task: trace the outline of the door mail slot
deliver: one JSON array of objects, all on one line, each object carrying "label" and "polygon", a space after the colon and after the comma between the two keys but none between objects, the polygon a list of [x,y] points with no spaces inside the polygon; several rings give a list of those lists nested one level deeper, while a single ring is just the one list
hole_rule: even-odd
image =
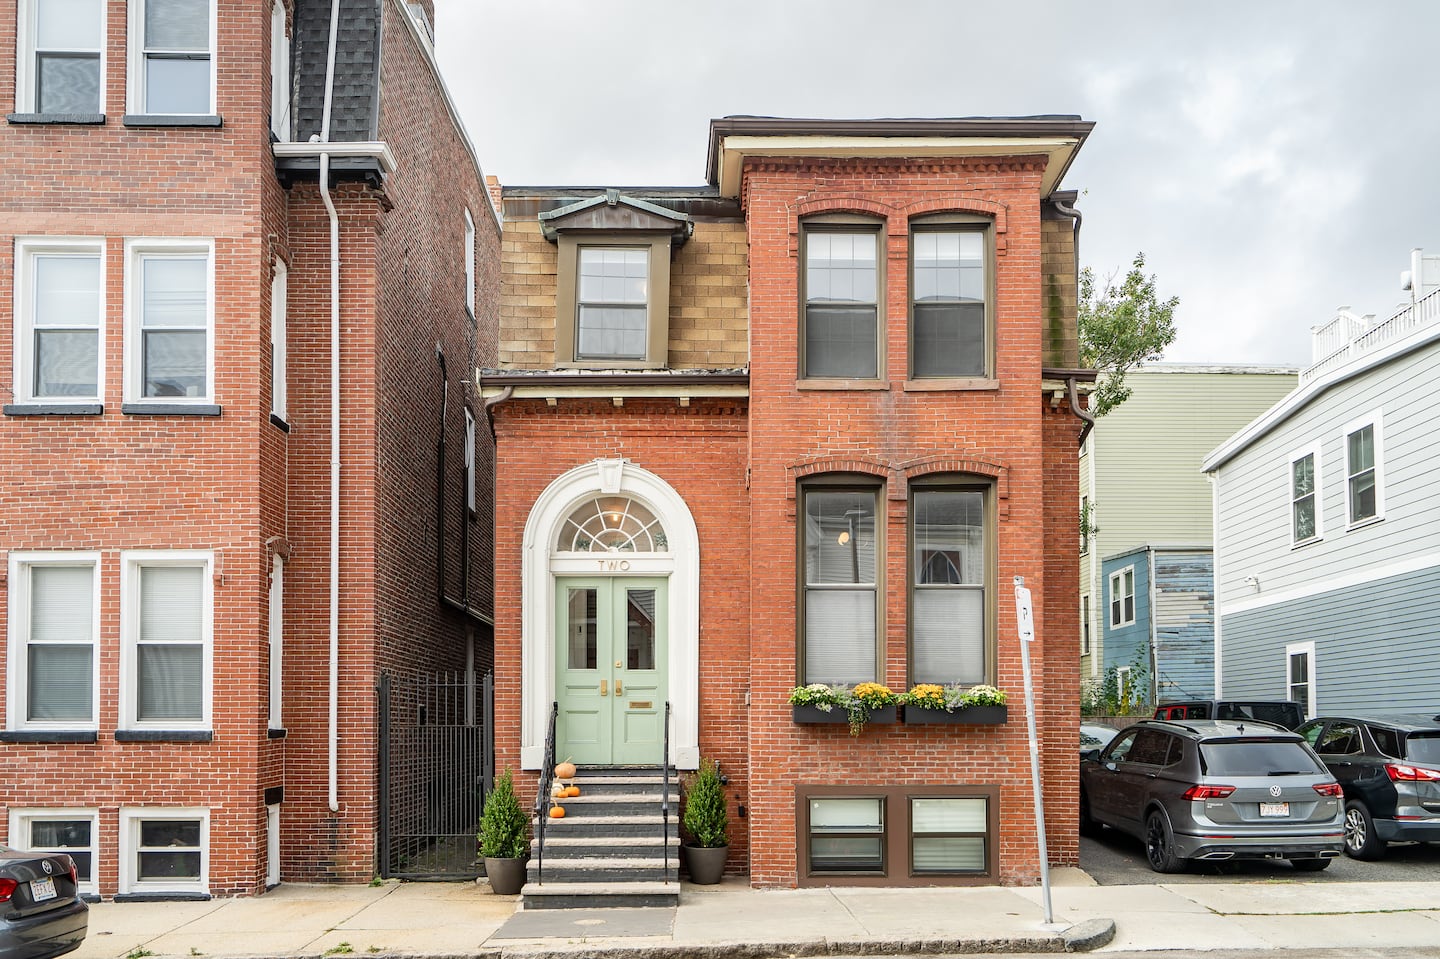
[{"label": "door mail slot", "polygon": [[629,704],[629,708],[634,709],[647,709],[652,708],[652,702],[648,701],[631,701]]}]

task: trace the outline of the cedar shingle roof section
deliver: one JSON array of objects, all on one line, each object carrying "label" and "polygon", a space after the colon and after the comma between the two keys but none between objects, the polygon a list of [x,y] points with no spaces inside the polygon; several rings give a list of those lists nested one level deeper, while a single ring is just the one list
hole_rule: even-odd
[{"label": "cedar shingle roof section", "polygon": [[[338,142],[358,142],[380,140],[378,128],[381,0],[340,0],[340,19],[337,43],[330,140]],[[295,74],[295,140],[304,142],[321,132],[330,26],[330,0],[297,0],[293,33],[293,59]]]}]

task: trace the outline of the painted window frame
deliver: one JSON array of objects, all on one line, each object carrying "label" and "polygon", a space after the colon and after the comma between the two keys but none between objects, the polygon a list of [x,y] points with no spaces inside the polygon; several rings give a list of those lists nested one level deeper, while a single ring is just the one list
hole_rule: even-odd
[{"label": "painted window frame", "polygon": [[[1346,506],[1346,531],[1381,521],[1385,518],[1383,417],[1382,411],[1377,409],[1347,423],[1342,432],[1342,448],[1345,464],[1344,499]],[[1368,427],[1372,429],[1373,463],[1369,470],[1373,475],[1375,514],[1356,519],[1354,515],[1355,501],[1353,494],[1353,481],[1359,474],[1355,472],[1350,456],[1350,440],[1352,436]]]},{"label": "painted window frame", "polygon": [[[75,731],[88,732],[97,730],[100,699],[101,554],[97,551],[13,551],[8,554],[8,652],[7,729],[35,731]],[[40,567],[88,567],[91,571],[92,608],[90,634],[91,658],[91,714],[88,720],[30,720],[29,715],[29,626],[31,614],[30,588],[32,569]]]},{"label": "painted window frame", "polygon": [[[128,404],[157,405],[181,407],[215,404],[216,278],[215,241],[211,238],[130,238],[125,241],[124,272],[124,402]],[[206,389],[204,395],[191,397],[146,396],[144,383],[143,322],[144,318],[143,299],[144,292],[141,264],[147,258],[193,258],[203,256],[206,262]]]},{"label": "painted window frame", "polygon": [[284,0],[271,0],[271,54],[270,75],[271,93],[270,116],[270,131],[276,142],[288,142],[292,140],[291,93],[291,36],[288,23],[288,13]]},{"label": "painted window frame", "polygon": [[[1109,609],[1107,620],[1110,629],[1117,629],[1132,625],[1136,622],[1135,577],[1135,566],[1132,564],[1112,572],[1108,577],[1109,591]],[[1129,593],[1117,593],[1117,581],[1123,588],[1128,574]],[[1125,600],[1129,601],[1128,617],[1126,615]]]},{"label": "painted window frame", "polygon": [[1087,556],[1090,551],[1090,532],[1089,525],[1090,503],[1088,494],[1080,496],[1080,531],[1079,556]]},{"label": "painted window frame", "polygon": [[465,282],[464,303],[468,315],[472,320],[477,316],[476,247],[476,228],[471,212],[467,206],[463,209],[464,231],[463,251],[464,261],[463,269]]},{"label": "painted window frame", "polygon": [[[1287,458],[1287,488],[1288,492],[1290,541],[1292,548],[1308,545],[1324,539],[1323,506],[1323,476],[1320,444],[1317,443],[1291,452]],[[1312,499],[1314,511],[1314,535],[1302,539],[1297,536],[1296,510],[1300,499],[1295,493],[1295,465],[1308,457],[1313,461],[1313,474],[1312,487],[1308,496]]]},{"label": "painted window frame", "polygon": [[812,589],[823,593],[828,586],[837,592],[847,584],[809,584],[807,575],[806,538],[808,498],[818,493],[851,493],[872,497],[875,544],[874,582],[848,584],[871,591],[874,599],[875,615],[873,644],[874,674],[843,682],[849,685],[865,681],[882,682],[885,674],[885,594],[886,539],[885,486],[877,478],[852,474],[826,474],[807,478],[801,483],[797,492],[796,555],[796,658],[797,680],[800,685],[822,681],[808,679],[807,600]]},{"label": "painted window frame", "polygon": [[[118,872],[120,894],[128,895],[154,893],[209,893],[210,827],[211,809],[200,807],[120,807],[119,814]],[[146,822],[163,820],[198,821],[200,828],[200,863],[199,876],[194,880],[140,880],[139,856],[147,849],[140,845],[142,824]],[[185,851],[198,847],[157,847]]]},{"label": "painted window frame", "polygon": [[[907,622],[907,674],[909,684],[930,683],[945,685],[958,682],[968,685],[995,683],[997,638],[998,528],[993,483],[985,478],[964,474],[919,478],[908,484],[907,523]],[[918,584],[920,572],[916,554],[919,542],[916,526],[916,499],[925,493],[980,493],[982,521],[980,556],[982,580],[979,585],[965,583],[949,586]],[[978,589],[980,593],[984,635],[983,644],[984,663],[980,675],[973,677],[953,675],[943,677],[921,676],[916,673],[917,654],[915,636],[917,591],[944,588],[971,590]]]},{"label": "painted window frame", "polygon": [[279,885],[282,881],[281,862],[282,857],[281,844],[281,832],[282,802],[266,804],[266,824],[265,837],[266,859],[265,885],[267,890]]},{"label": "painted window frame", "polygon": [[[214,643],[214,575],[215,554],[210,551],[182,551],[139,550],[121,552],[121,639],[119,711],[119,729],[130,731],[213,731]],[[201,569],[201,694],[201,717],[194,719],[143,720],[138,717],[139,701],[139,672],[138,653],[141,610],[140,571],[146,567],[195,567]]]},{"label": "painted window frame", "polygon": [[[839,213],[813,215],[800,221],[800,237],[797,265],[798,312],[797,335],[797,366],[799,379],[813,386],[881,383],[887,379],[886,306],[888,252],[888,237],[885,221],[871,216]],[[809,252],[812,238],[819,234],[865,236],[873,239],[875,250],[875,294],[874,298],[875,372],[873,376],[850,376],[811,372],[807,342],[808,317],[812,304],[809,298]],[[830,303],[856,303],[860,301],[827,301],[816,301],[815,306]]]},{"label": "painted window frame", "polygon": [[[561,233],[557,238],[557,275],[555,345],[555,366],[562,369],[665,369],[668,364],[668,349],[672,237],[671,233],[643,232],[604,232],[583,234]],[[579,274],[581,251],[589,249],[642,249],[647,251],[646,347],[644,356],[638,359],[586,358],[578,350],[579,316]]]},{"label": "painted window frame", "polygon": [[[102,849],[98,809],[81,807],[12,807],[9,811],[9,841],[13,847],[37,852],[71,854],[76,851],[88,852],[90,859],[89,878],[78,880],[77,889],[81,895],[98,896]],[[68,846],[37,845],[33,840],[32,827],[37,821],[88,821],[90,828],[90,841],[88,846]]]},{"label": "painted window frame", "polygon": [[284,572],[285,560],[278,552],[272,556],[269,578],[267,630],[268,636],[268,709],[267,728],[272,731],[283,731],[285,727],[283,717],[284,611]]},{"label": "painted window frame", "polygon": [[[795,787],[795,835],[797,862],[797,887],[845,885],[856,886],[957,886],[990,884],[999,873],[1003,850],[1000,841],[999,788],[993,785],[973,784],[931,785],[922,783],[899,785],[841,785],[801,783]],[[819,799],[877,799],[881,804],[881,870],[849,872],[813,869],[811,855],[810,801]],[[916,871],[914,864],[913,800],[981,800],[985,802],[985,832],[981,836],[984,842],[984,870]]]},{"label": "painted window frame", "polygon": [[[18,0],[17,11],[15,113],[42,116],[67,116],[63,114],[45,114],[40,110],[38,58],[41,52],[38,45],[39,20],[38,11],[38,0]],[[100,42],[96,50],[99,72],[96,109],[85,117],[103,117],[105,110],[107,63],[107,18],[109,4],[104,0],[97,0],[99,18],[98,31]],[[55,51],[64,54],[90,54],[89,48],[72,48]]]},{"label": "painted window frame", "polygon": [[[989,384],[995,377],[996,309],[996,262],[995,225],[992,217],[977,214],[943,213],[911,219],[907,257],[907,380],[936,386]],[[916,291],[915,268],[917,237],[926,234],[979,234],[982,242],[983,336],[981,370],[973,373],[955,372],[922,375],[916,372]]]},{"label": "painted window frame", "polygon": [[[105,239],[97,237],[63,236],[22,236],[16,238],[13,281],[13,380],[15,401],[20,404],[75,405],[92,406],[103,402],[105,388],[107,315],[106,310],[107,259]],[[96,358],[96,393],[92,396],[36,396],[35,379],[37,358],[35,348],[36,316],[36,259],[47,256],[68,257],[94,257],[98,259],[98,298],[96,320],[97,351]],[[48,327],[55,329],[78,329],[78,327]]]},{"label": "painted window frame", "polygon": [[276,257],[273,270],[270,305],[271,387],[271,414],[283,422],[288,419],[288,267],[283,259]]},{"label": "painted window frame", "polygon": [[476,517],[477,509],[477,450],[476,417],[467,406],[464,410],[464,454],[465,498],[468,514],[472,519]]},{"label": "painted window frame", "polygon": [[[149,110],[145,76],[145,67],[152,53],[146,46],[145,27],[145,13],[148,0],[132,0],[128,5],[129,14],[127,52],[127,116],[140,118],[159,117],[183,117],[208,118],[218,115],[218,0],[204,0],[209,6],[209,33],[206,54],[209,64],[209,98],[206,110],[186,113],[167,113]],[[155,55],[162,55],[168,51],[156,50]],[[182,52],[189,56],[194,56],[189,52]]]},{"label": "painted window frame", "polygon": [[[1305,714],[1305,719],[1313,719],[1318,713],[1316,672],[1316,649],[1314,640],[1285,645],[1283,685],[1286,699],[1298,702],[1294,696],[1294,689],[1300,686],[1306,686],[1308,693]],[[1294,657],[1301,655],[1306,656],[1306,674],[1304,683],[1296,683],[1292,681],[1292,670]]]},{"label": "painted window frame", "polygon": [[1091,655],[1092,649],[1092,615],[1091,596],[1088,592],[1081,594],[1080,601],[1081,629],[1081,656]]}]

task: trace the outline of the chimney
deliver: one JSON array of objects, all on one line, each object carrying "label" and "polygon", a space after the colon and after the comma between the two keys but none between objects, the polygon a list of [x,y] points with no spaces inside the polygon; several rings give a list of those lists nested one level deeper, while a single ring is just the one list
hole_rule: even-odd
[{"label": "chimney", "polygon": [[485,185],[495,208],[502,218],[504,213],[502,189],[501,185],[497,177],[492,175],[485,175]]}]

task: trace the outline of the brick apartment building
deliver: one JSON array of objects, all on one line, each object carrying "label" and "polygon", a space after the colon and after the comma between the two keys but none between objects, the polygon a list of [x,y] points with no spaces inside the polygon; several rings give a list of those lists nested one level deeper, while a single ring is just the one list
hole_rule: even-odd
[{"label": "brick apartment building", "polygon": [[[1022,575],[1034,594],[1034,663],[1051,854],[1056,863],[1075,863],[1076,586],[1077,406],[1074,195],[1058,185],[1092,126],[1078,118],[816,121],[737,117],[712,122],[706,187],[623,189],[505,187],[498,366],[477,374],[496,444],[496,767],[539,770],[554,708],[557,756],[589,765],[659,763],[669,710],[669,760],[683,771],[713,757],[728,776],[732,833],[728,869],[759,885],[1027,883],[1039,878],[1012,578]],[[786,696],[799,683],[875,681],[901,691],[918,682],[994,683],[1011,695],[1007,721],[996,725],[870,725],[856,738],[842,725],[797,724]]]},{"label": "brick apartment building", "polygon": [[7,625],[0,690],[0,839],[21,847],[62,848],[79,860],[84,890],[107,899],[255,894],[279,880],[367,881],[377,870],[377,681],[435,670],[485,670],[490,657],[491,447],[460,382],[495,356],[500,225],[473,154],[438,75],[431,46],[432,2],[340,0],[341,29],[332,36],[330,0],[2,0],[0,13],[0,100],[13,107],[0,131],[6,175],[0,180],[0,380],[6,397],[0,427],[0,617]]}]

